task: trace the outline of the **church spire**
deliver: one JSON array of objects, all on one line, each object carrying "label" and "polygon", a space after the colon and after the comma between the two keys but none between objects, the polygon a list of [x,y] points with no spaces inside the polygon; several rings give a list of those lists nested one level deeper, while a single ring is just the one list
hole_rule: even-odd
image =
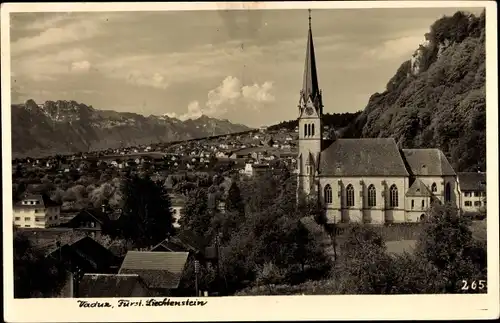
[{"label": "church spire", "polygon": [[316,65],[315,54],[312,34],[311,21],[311,11],[309,8],[309,25],[306,55],[304,72],[303,81],[303,86],[301,94],[304,101],[306,102],[310,96],[314,100],[320,92],[318,83]]}]

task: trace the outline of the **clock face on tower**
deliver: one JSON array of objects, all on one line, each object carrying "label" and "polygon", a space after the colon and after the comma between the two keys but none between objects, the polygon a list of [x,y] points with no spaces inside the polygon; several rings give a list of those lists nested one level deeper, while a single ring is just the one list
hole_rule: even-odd
[{"label": "clock face on tower", "polygon": [[308,115],[312,115],[314,111],[313,108],[309,107],[308,106],[305,110],[306,114]]}]

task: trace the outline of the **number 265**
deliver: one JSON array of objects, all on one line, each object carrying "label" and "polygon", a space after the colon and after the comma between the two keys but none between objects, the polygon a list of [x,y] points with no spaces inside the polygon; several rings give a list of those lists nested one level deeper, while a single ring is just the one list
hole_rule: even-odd
[{"label": "number 265", "polygon": [[486,281],[484,280],[477,280],[479,281],[474,280],[469,283],[467,280],[462,280],[462,285],[461,290],[470,290],[468,289],[474,290],[478,289],[481,290],[485,288],[486,288]]}]

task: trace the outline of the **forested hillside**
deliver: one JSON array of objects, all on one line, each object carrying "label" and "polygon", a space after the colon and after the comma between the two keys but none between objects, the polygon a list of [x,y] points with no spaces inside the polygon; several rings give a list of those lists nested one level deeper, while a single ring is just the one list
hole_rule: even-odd
[{"label": "forested hillside", "polygon": [[421,45],[410,60],[403,63],[389,82],[385,92],[372,95],[365,109],[345,131],[342,137],[394,137],[402,148],[440,148],[448,156],[456,171],[466,171],[485,170],[486,164],[486,100],[485,81],[486,77],[485,60],[485,11],[479,17],[459,11],[451,17],[443,17],[435,22],[426,36],[427,42]]},{"label": "forested hillside", "polygon": [[[323,122],[325,127],[333,128],[339,131],[343,128],[349,125],[360,115],[361,111],[353,113],[345,112],[347,113],[335,113],[331,114],[327,113],[323,115]],[[298,125],[298,119],[293,119],[295,120],[284,121],[275,125],[268,127],[269,130],[276,130],[284,128],[291,131],[295,129]]]}]

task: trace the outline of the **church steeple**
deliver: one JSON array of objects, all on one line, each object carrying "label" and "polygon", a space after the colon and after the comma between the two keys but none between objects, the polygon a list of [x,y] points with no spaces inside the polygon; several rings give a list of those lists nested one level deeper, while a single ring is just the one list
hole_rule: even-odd
[{"label": "church steeple", "polygon": [[[309,25],[307,45],[304,71],[303,80],[303,85],[301,93],[301,97],[305,103],[310,97],[313,102],[319,99],[320,92],[319,88],[317,75],[315,54],[312,34],[311,21],[311,11],[309,8]],[[317,102],[321,104],[321,101]]]}]

